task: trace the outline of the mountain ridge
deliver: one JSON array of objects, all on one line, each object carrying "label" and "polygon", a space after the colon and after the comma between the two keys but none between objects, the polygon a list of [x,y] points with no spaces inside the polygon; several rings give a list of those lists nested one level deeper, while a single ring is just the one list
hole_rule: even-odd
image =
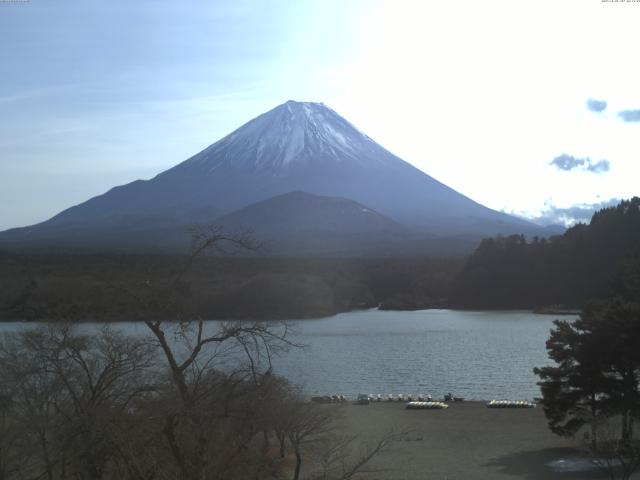
[{"label": "mountain ridge", "polygon": [[216,219],[216,223],[228,228],[249,228],[265,233],[285,235],[294,231],[328,231],[360,233],[364,231],[371,232],[379,232],[384,231],[401,232],[405,229],[402,225],[355,201],[339,197],[318,196],[301,191],[292,191],[257,202]]},{"label": "mountain ridge", "polygon": [[127,219],[166,219],[167,229],[185,224],[205,223],[253,204],[293,191],[301,191],[314,195],[348,199],[363,205],[409,229],[436,236],[469,236],[479,239],[487,235],[521,233],[540,236],[544,230],[529,222],[483,206],[438,181],[382,147],[327,106],[317,103],[289,101],[255,118],[186,160],[148,180],[139,180],[112,188],[107,192],[63,211],[45,222],[29,227],[2,233],[0,237],[23,235],[25,241],[47,244],[47,231],[56,226],[61,232],[67,227],[101,230],[110,226],[116,232],[118,218]]},{"label": "mountain ridge", "polygon": [[[251,167],[256,170],[268,170],[272,172],[278,168],[294,167],[297,163],[315,161],[322,159],[326,161],[327,157],[322,155],[329,154],[340,163],[346,158],[361,162],[363,157],[354,154],[357,148],[366,149],[374,145],[382,149],[372,139],[360,131],[352,124],[322,103],[306,102],[297,102],[290,100],[256,117],[200,152],[161,174],[189,173],[210,174],[222,166],[239,167]],[[232,154],[238,149],[239,143],[242,148],[254,151],[253,157]]]}]

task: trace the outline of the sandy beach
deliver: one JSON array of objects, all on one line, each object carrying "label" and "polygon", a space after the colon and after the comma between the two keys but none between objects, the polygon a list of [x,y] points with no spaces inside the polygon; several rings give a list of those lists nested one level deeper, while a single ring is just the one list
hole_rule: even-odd
[{"label": "sandy beach", "polygon": [[549,431],[542,409],[490,409],[480,402],[467,402],[453,403],[447,410],[406,410],[403,403],[382,402],[363,405],[327,406],[339,409],[343,413],[341,422],[347,434],[358,434],[363,440],[372,442],[391,429],[400,430],[406,427],[413,430],[375,459],[372,466],[385,470],[368,474],[363,478],[374,479],[430,479],[435,480],[510,479],[544,480],[609,478],[603,472],[591,470],[576,471],[568,468],[570,460],[578,460],[582,466],[589,465],[578,449],[580,441],[560,438]]}]

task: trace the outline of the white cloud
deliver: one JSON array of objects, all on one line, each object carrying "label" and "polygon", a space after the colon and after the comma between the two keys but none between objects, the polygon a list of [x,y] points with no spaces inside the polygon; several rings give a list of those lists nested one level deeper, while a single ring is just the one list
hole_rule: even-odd
[{"label": "white cloud", "polygon": [[559,225],[567,227],[580,223],[589,223],[594,213],[599,210],[614,206],[620,203],[620,199],[609,199],[611,200],[589,204],[578,204],[567,207],[559,207],[551,203],[547,203],[543,209],[535,215],[531,215],[512,213],[527,219],[542,226],[555,225]]},{"label": "white cloud", "polygon": [[578,170],[587,171],[592,173],[601,174],[610,171],[610,161],[602,159],[598,161],[594,161],[589,158],[580,158],[565,154],[561,154],[553,159],[549,164],[554,166],[560,170],[565,171],[573,171]]}]

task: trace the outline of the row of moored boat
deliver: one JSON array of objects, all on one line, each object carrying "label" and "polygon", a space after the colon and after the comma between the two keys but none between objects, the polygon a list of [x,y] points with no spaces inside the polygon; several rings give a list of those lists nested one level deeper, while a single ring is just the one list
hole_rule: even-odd
[{"label": "row of moored boat", "polygon": [[371,393],[368,397],[370,402],[379,402],[384,400],[388,402],[410,402],[414,401],[423,402],[432,402],[432,396],[425,394],[420,394],[416,396],[409,394],[406,395],[402,394],[398,394],[397,396],[393,394],[389,394],[385,399],[379,394],[375,395]]},{"label": "row of moored boat", "polygon": [[485,405],[489,408],[534,408],[536,405],[532,402],[524,400],[512,401],[514,400],[492,400]]},{"label": "row of moored boat", "polygon": [[429,401],[411,401],[406,404],[406,409],[446,409],[450,407],[447,403],[443,402],[435,401],[437,402]]}]

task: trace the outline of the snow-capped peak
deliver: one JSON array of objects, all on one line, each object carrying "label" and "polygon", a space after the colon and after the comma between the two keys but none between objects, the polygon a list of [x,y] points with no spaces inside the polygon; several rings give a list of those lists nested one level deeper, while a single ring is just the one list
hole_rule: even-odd
[{"label": "snow-capped peak", "polygon": [[173,172],[205,174],[212,173],[223,167],[257,170],[287,170],[294,167],[331,163],[340,164],[347,162],[356,162],[361,165],[386,163],[399,160],[374,142],[333,110],[321,103],[289,101],[257,117],[190,159],[174,168]]}]

